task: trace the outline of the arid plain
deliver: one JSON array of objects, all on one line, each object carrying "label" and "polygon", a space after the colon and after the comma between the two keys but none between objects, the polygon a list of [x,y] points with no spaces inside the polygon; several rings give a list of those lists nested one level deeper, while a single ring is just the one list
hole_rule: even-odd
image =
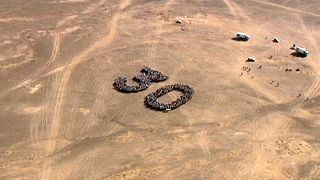
[{"label": "arid plain", "polygon": [[[320,177],[320,6],[320,1],[314,0],[105,0],[14,0],[2,1],[0,7],[0,179],[316,179]],[[188,84],[194,88],[195,93],[192,99],[178,109],[165,113],[150,110],[144,106],[144,97],[159,88],[174,83]],[[152,84],[147,90],[133,94],[124,94],[115,90],[112,85],[117,76],[132,78],[142,67],[147,65],[170,77],[167,81]],[[292,56],[292,43],[306,48],[311,52],[307,58]],[[252,38],[247,42],[236,41],[232,39],[237,31],[249,33]],[[177,93],[170,93],[160,100],[169,102],[177,97]],[[250,56],[255,56],[258,61],[251,63],[245,61]],[[281,38],[281,43],[271,42],[274,37]],[[181,18],[182,24],[174,23]]]}]

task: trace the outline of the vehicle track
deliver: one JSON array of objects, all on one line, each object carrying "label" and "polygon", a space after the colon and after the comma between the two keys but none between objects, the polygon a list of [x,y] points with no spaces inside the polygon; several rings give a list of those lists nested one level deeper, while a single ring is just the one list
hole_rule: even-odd
[{"label": "vehicle track", "polygon": [[58,85],[59,81],[61,78],[62,73],[58,73],[53,76],[51,81],[46,81],[46,85],[45,85],[43,90],[44,95],[42,98],[42,102],[46,102],[46,104],[43,104],[43,108],[41,108],[41,111],[33,116],[30,125],[30,130],[31,142],[36,143],[43,140],[47,140],[50,141],[52,137],[47,137],[46,134],[50,124],[49,119],[52,115],[50,109],[55,105],[51,102],[47,100],[57,96],[57,91],[58,89],[51,88],[50,85],[54,87]]},{"label": "vehicle track", "polygon": [[[266,125],[254,125],[256,126],[252,129],[256,129],[257,137],[259,142],[261,141],[266,144],[271,143],[277,141],[279,137],[283,137],[288,132],[290,127],[290,123],[294,115],[298,110],[300,108],[306,103],[308,103],[303,100],[310,96],[315,96],[319,92],[320,88],[320,73],[316,70],[319,69],[319,64],[316,62],[311,62],[317,74],[315,80],[314,84],[307,90],[308,92],[303,95],[304,99],[299,100],[295,103],[293,103],[291,107],[282,112],[278,112],[276,113],[270,114],[274,118],[268,118]],[[250,162],[253,164],[258,164],[250,168],[246,168],[248,169],[244,172],[247,174],[249,173],[253,178],[258,171],[264,172],[264,168],[265,169],[269,168],[267,163],[259,163],[259,161],[268,162],[266,160],[276,162],[276,156],[271,153],[265,152],[265,150],[260,148],[253,144],[252,153],[248,158],[248,162]],[[317,50],[317,55],[320,54],[316,40],[311,36],[312,31],[309,31],[300,15],[296,14],[297,20],[300,24],[301,28],[306,35],[308,39],[311,43],[313,47]],[[283,165],[280,163],[273,164],[280,167],[281,169]],[[285,176],[285,174],[276,174],[280,176],[278,178]],[[280,118],[283,114],[286,117]],[[277,117],[281,119],[281,121],[276,119]],[[261,129],[263,129],[263,133],[260,133]],[[262,118],[257,118],[259,119],[267,121]]]},{"label": "vehicle track", "polygon": [[[296,16],[296,17],[301,26],[304,33],[307,37],[313,47],[316,51],[318,57],[320,55],[320,51],[319,46],[315,38],[311,35],[313,32],[312,27],[310,32],[310,28],[307,28],[301,16],[297,15]],[[316,71],[315,83],[312,88],[310,94],[309,92],[309,96],[314,96],[319,92],[320,88],[320,73],[318,70],[320,69],[320,65],[317,62],[317,60],[312,60],[314,61],[311,61],[314,68],[315,73]]]},{"label": "vehicle track", "polygon": [[[282,135],[281,132],[285,132],[289,129],[290,118],[286,118],[285,120],[279,121],[275,121],[276,117],[284,115],[287,115],[285,111],[284,113],[279,113],[268,114],[271,118],[263,119],[266,117],[261,117],[255,118],[248,123],[249,126],[253,126],[253,133],[255,133],[256,141],[264,144],[268,144],[270,142],[276,141],[277,138]],[[250,177],[255,177],[252,175],[257,175],[257,173],[263,173],[265,168],[268,168],[268,164],[266,163],[268,159],[275,159],[276,157],[271,154],[267,153],[263,148],[259,148],[261,144],[257,144],[253,143],[252,148],[248,148],[253,152],[247,158],[248,164],[245,165],[241,164],[242,173],[245,175],[250,175]],[[258,91],[259,93],[263,92],[263,94],[268,95],[262,88],[258,88],[262,91]],[[272,101],[277,102],[277,97],[271,97]],[[241,52],[244,52],[244,48],[245,47],[241,46]],[[252,82],[248,85],[250,86],[255,82]],[[280,167],[282,164],[276,164]],[[258,83],[255,88],[259,87]],[[265,97],[270,97],[269,95]],[[255,22],[254,20],[251,22]],[[260,123],[265,122],[262,124]],[[245,53],[242,54],[245,55]],[[254,166],[251,165],[254,164]]]},{"label": "vehicle track", "polygon": [[[60,31],[56,29],[55,34],[54,42],[50,57],[48,61],[45,66],[46,67],[42,67],[33,77],[33,78],[26,79],[16,85],[1,93],[0,98],[0,99],[4,97],[10,92],[14,90],[18,89],[33,83],[43,77],[47,76],[48,72],[43,75],[40,75],[43,70],[54,62],[60,49]],[[60,66],[59,68],[61,68]],[[52,71],[54,71],[53,69]]]},{"label": "vehicle track", "polygon": [[289,3],[289,2],[293,0],[287,0],[285,1],[281,4],[285,5]]},{"label": "vehicle track", "polygon": [[242,7],[241,7],[235,2],[231,0],[226,0],[224,1],[229,1],[228,3],[230,4],[235,11],[236,12],[236,16],[239,17],[241,18],[239,19],[243,18],[242,19],[251,21],[252,20],[243,9]]},{"label": "vehicle track", "polygon": [[[312,86],[307,90],[303,94],[303,99],[301,99],[299,103],[293,106],[290,110],[285,113],[287,117],[292,118],[299,108],[302,108],[303,105],[309,102],[305,101],[303,101],[307,98],[311,98],[317,95],[318,92],[319,94],[320,88],[320,72],[317,70],[320,69],[320,65],[318,64],[316,60],[312,60],[314,61],[309,61],[311,62],[314,69],[315,75],[313,76],[314,78],[314,82]],[[307,37],[314,49],[315,49],[318,56],[320,55],[320,50],[318,47],[317,41],[311,36],[312,32],[312,30],[310,31],[306,26],[301,16],[300,15],[296,14],[297,21],[299,22],[302,30]]]},{"label": "vehicle track", "polygon": [[[254,123],[249,123],[252,127],[253,131],[253,141],[249,143],[245,146],[249,148],[249,150],[244,150],[251,153],[246,157],[245,163],[238,164],[241,168],[241,173],[245,177],[260,177],[266,173],[271,171],[273,175],[277,176],[278,178],[284,175],[274,170],[274,168],[270,168],[271,164],[267,162],[273,162],[271,166],[276,166],[282,169],[282,164],[278,160],[276,155],[274,151],[268,150],[268,146],[269,147],[281,137],[286,135],[289,128],[290,118],[283,117],[282,113],[276,112],[267,115],[263,117],[259,117]],[[270,171],[266,169],[271,169]]]},{"label": "vehicle track", "polygon": [[[109,81],[106,81],[106,79],[104,76],[96,75],[96,81],[100,83],[97,84],[98,93],[99,92],[96,97],[96,99],[93,105],[92,104],[92,109],[97,110],[103,109],[104,108],[106,103],[106,99],[111,98],[112,94],[110,92],[110,86]],[[109,57],[107,61],[109,65],[108,66],[112,69],[114,73],[119,71],[119,65],[110,58]],[[131,0],[127,1],[124,2],[124,3],[119,6],[121,6],[120,9],[123,9],[127,7],[131,4]],[[118,111],[113,114],[108,114],[108,119],[112,119],[116,116],[121,112],[120,108],[119,111]],[[126,26],[126,24],[118,23],[118,25],[119,27],[124,26]],[[104,119],[104,121],[108,122],[109,120]],[[130,53],[130,57],[127,58],[131,58],[131,54]],[[103,73],[102,71],[101,75]]]},{"label": "vehicle track", "polygon": [[238,17],[235,9],[231,3],[230,4],[230,0],[224,0],[222,1],[226,4],[230,11],[232,15],[236,18]]},{"label": "vehicle track", "polygon": [[[152,46],[149,54],[148,55],[148,63],[150,66],[151,62],[151,61],[156,62],[155,60],[156,58],[156,52],[159,42],[160,37],[162,33],[162,29],[164,24],[166,23],[162,21],[160,21],[156,27],[155,38],[154,37],[154,42]],[[170,7],[175,1],[176,0],[168,0],[165,4],[165,5],[161,10],[162,12],[168,10]]]},{"label": "vehicle track", "polygon": [[[57,143],[57,138],[59,134],[60,128],[60,124],[62,117],[62,110],[63,104],[67,94],[66,93],[68,83],[71,76],[77,65],[87,60],[88,56],[97,49],[104,48],[108,46],[116,39],[117,33],[117,24],[124,14],[122,11],[130,2],[130,0],[123,0],[120,5],[120,7],[118,11],[112,18],[110,25],[109,33],[105,36],[101,38],[84,51],[78,56],[74,57],[71,61],[71,63],[67,65],[66,69],[63,73],[59,83],[55,88],[58,89],[58,93],[54,99],[56,99],[55,105],[54,105],[52,118],[50,123],[51,123],[49,131],[48,136],[53,141],[49,141],[45,149],[47,155],[52,154],[55,150]],[[41,179],[47,179],[52,177],[51,162],[47,160],[44,164],[40,175]]]},{"label": "vehicle track", "polygon": [[13,17],[11,18],[0,18],[0,23],[7,23],[21,21],[31,22],[35,21],[34,18],[26,17]]},{"label": "vehicle track", "polygon": [[[57,94],[52,121],[50,137],[57,137],[59,129],[59,125],[61,120],[61,110],[64,99],[65,98],[67,85],[72,74],[77,65],[85,61],[86,59],[94,50],[105,47],[109,45],[115,40],[117,33],[117,23],[120,18],[121,14],[122,13],[119,13],[115,14],[111,21],[110,31],[109,31],[108,35],[102,38],[87,49],[78,56],[72,59],[71,63],[67,66],[65,71],[62,76],[60,84],[58,87],[60,89],[58,94]],[[54,149],[55,145],[53,142],[51,145],[50,143],[48,148],[48,150],[47,148],[48,153],[52,153]],[[121,3],[127,3],[128,0],[126,0]],[[120,11],[121,9],[125,7],[121,5]]]},{"label": "vehicle track", "polygon": [[266,1],[252,0],[250,0],[261,4],[262,4],[275,7],[283,9],[288,11],[297,13],[302,14],[318,17],[320,17],[320,14],[317,14],[306,11],[304,11],[293,8],[278,4]]},{"label": "vehicle track", "polygon": [[[202,129],[204,130],[199,133],[196,133],[195,136],[196,139],[195,142],[198,142],[199,146],[208,157],[212,160],[212,155],[210,151],[209,140],[208,142],[207,135],[207,127],[205,124]],[[181,108],[179,108],[174,111],[178,111],[187,117],[190,117],[188,121],[189,124],[188,129],[192,131],[196,130],[194,129],[193,129],[192,125],[196,124],[195,118],[193,116],[190,112]],[[189,58],[185,63],[181,63],[181,65],[177,67],[172,71],[174,72],[169,75],[170,80],[176,80],[176,77],[179,72],[185,67],[191,63],[192,63],[193,59],[191,58]],[[174,96],[173,95],[169,93],[168,95],[172,100],[176,100]],[[189,51],[185,51],[186,54]],[[188,49],[187,47],[186,50]]]},{"label": "vehicle track", "polygon": [[66,65],[63,65],[61,66],[49,71],[46,73],[42,75],[39,75],[39,76],[32,79],[30,79],[26,80],[15,86],[6,91],[1,94],[0,98],[4,97],[6,94],[13,90],[15,90],[21,88],[25,86],[27,86],[39,80],[39,79],[53,75],[56,73],[63,71],[66,67]]},{"label": "vehicle track", "polygon": [[106,2],[106,0],[101,0],[100,2],[96,3],[92,4],[94,5],[90,5],[80,14],[85,14],[93,12],[95,10]]},{"label": "vehicle track", "polygon": [[54,60],[55,60],[60,49],[60,31],[57,29],[55,33],[55,36],[54,43],[51,55],[48,62],[48,65],[52,64]]},{"label": "vehicle track", "polygon": [[178,74],[188,65],[191,63],[192,63],[193,59],[194,58],[188,58],[184,63],[180,63],[182,64],[176,68],[170,76],[170,79],[174,79],[177,75]]},{"label": "vehicle track", "polygon": [[[148,52],[151,52],[147,54],[147,65],[151,65],[156,68],[157,60],[156,62],[157,50],[159,44],[160,38],[161,35],[163,30],[163,26],[165,23],[162,19],[161,21],[157,23],[154,40],[151,47],[150,51]],[[163,8],[160,9],[160,12],[163,12],[168,10],[175,1],[176,0],[168,0],[165,4]],[[147,111],[142,111],[144,112],[140,113],[144,119],[150,119],[150,118]],[[163,121],[161,125],[164,127],[167,127],[168,125],[169,124],[165,121]]]},{"label": "vehicle track", "polygon": [[[60,28],[71,20],[72,20],[78,17],[78,15],[71,15],[73,16],[68,16],[56,23],[55,37],[54,42],[52,53],[45,67],[47,67],[52,64],[56,57],[60,49],[60,43],[61,39],[60,34]],[[20,82],[16,85],[1,93],[0,99],[8,94],[8,93],[12,91],[28,85],[32,83],[33,83],[39,79],[41,79],[38,77],[44,77],[40,74],[44,72],[41,72],[46,68],[41,68],[33,77],[26,79]],[[85,14],[90,13],[95,9],[92,8],[97,8],[101,6],[105,1],[100,1],[97,5],[91,6],[84,10],[81,14]],[[8,20],[13,21],[17,19],[15,18],[11,19]],[[61,66],[56,69],[63,67]],[[0,21],[1,23],[1,18]]]},{"label": "vehicle track", "polygon": [[[26,7],[33,3],[35,0],[29,0],[28,2],[24,2],[22,6],[21,2],[19,2],[19,10],[21,10],[21,9]],[[8,14],[12,14],[13,11],[16,11],[14,9],[12,10],[7,10],[7,12],[0,14],[4,17],[8,15]]]},{"label": "vehicle track", "polygon": [[[209,141],[207,138],[207,125],[204,125],[201,132],[199,133],[196,132],[195,137],[196,138],[195,142],[198,142],[199,146],[208,157],[212,160],[212,155],[210,150]],[[187,117],[190,117],[188,121],[189,125],[188,128],[190,131],[194,131],[195,129],[191,126],[197,123],[196,122],[194,116],[188,111],[181,108],[179,108],[175,110],[178,111]],[[168,75],[171,80],[176,80],[176,77],[178,73],[180,73],[181,70],[191,63],[192,63],[193,59],[191,58],[187,60],[186,61],[185,63],[181,63],[181,65],[176,68],[175,69],[172,74]],[[169,97],[173,100],[176,100],[174,96],[173,95],[169,93]]]},{"label": "vehicle track", "polygon": [[[202,149],[202,150],[211,161],[212,159],[212,154],[210,150],[210,140],[208,140],[207,130],[208,126],[206,125],[205,125],[202,127],[200,132],[196,132],[197,128],[194,128],[193,125],[196,124],[195,117],[189,111],[179,108],[174,111],[179,111],[179,112],[187,117],[191,117],[189,118],[188,119],[188,123],[189,125],[187,127],[188,131],[192,131],[196,133],[195,134],[194,138],[195,138],[194,142],[198,142],[199,148]],[[174,96],[173,95],[169,93],[169,97],[173,100],[176,100]]]}]

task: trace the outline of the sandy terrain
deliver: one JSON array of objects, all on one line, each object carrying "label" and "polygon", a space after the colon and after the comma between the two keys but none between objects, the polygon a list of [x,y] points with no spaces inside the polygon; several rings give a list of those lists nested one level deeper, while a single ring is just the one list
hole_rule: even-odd
[{"label": "sandy terrain", "polygon": [[[0,179],[318,179],[320,175],[320,1],[313,0],[141,0],[12,0],[0,2]],[[188,84],[194,88],[195,94],[188,103],[169,113],[156,112],[145,107],[143,101],[148,94],[163,86],[176,83]],[[132,78],[144,65],[148,65],[170,77],[167,81],[152,84],[147,90],[133,94],[123,94],[113,89],[112,83],[117,76]],[[295,57],[290,48],[294,43],[308,49],[311,54],[306,58]],[[237,31],[246,32],[253,38],[247,42],[232,40]],[[160,99],[168,102],[175,99],[178,94],[173,92]],[[245,61],[250,56],[255,56],[258,60],[252,64]],[[272,43],[273,37],[279,37],[282,43]],[[176,19],[182,19],[184,24],[175,24]]]}]

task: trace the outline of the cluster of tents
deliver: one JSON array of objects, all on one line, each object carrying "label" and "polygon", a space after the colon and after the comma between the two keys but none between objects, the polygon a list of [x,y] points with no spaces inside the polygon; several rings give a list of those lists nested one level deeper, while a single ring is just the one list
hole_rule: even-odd
[{"label": "cluster of tents", "polygon": [[128,79],[123,77],[118,77],[113,84],[115,88],[116,89],[121,92],[126,93],[136,93],[140,91],[142,91],[148,88],[151,84],[151,82],[159,82],[167,80],[169,77],[165,75],[158,71],[154,70],[149,67],[144,67],[141,71],[143,74],[136,75],[133,79],[133,81],[137,82],[139,84],[134,86],[129,86],[127,85],[128,81]]},{"label": "cluster of tents", "polygon": [[[192,97],[194,93],[194,91],[190,86],[182,84],[175,84],[171,85],[168,85],[159,89],[152,93],[151,93],[146,97],[145,102],[146,106],[152,109],[160,111],[169,111],[175,109],[189,101]],[[164,103],[158,101],[158,98],[174,90],[176,90],[182,92],[183,94],[181,97],[174,101],[168,104]]]}]

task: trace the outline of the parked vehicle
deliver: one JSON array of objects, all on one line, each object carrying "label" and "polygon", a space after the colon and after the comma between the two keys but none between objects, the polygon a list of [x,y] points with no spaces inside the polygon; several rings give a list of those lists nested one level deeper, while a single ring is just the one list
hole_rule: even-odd
[{"label": "parked vehicle", "polygon": [[255,62],[256,60],[256,58],[254,57],[250,57],[245,61],[248,62]]},{"label": "parked vehicle", "polygon": [[237,39],[247,41],[250,39],[250,35],[245,34],[247,33],[237,32],[236,37]]},{"label": "parked vehicle", "polygon": [[307,57],[309,53],[306,49],[298,46],[296,47],[295,48],[295,52],[299,55],[303,57]]}]

